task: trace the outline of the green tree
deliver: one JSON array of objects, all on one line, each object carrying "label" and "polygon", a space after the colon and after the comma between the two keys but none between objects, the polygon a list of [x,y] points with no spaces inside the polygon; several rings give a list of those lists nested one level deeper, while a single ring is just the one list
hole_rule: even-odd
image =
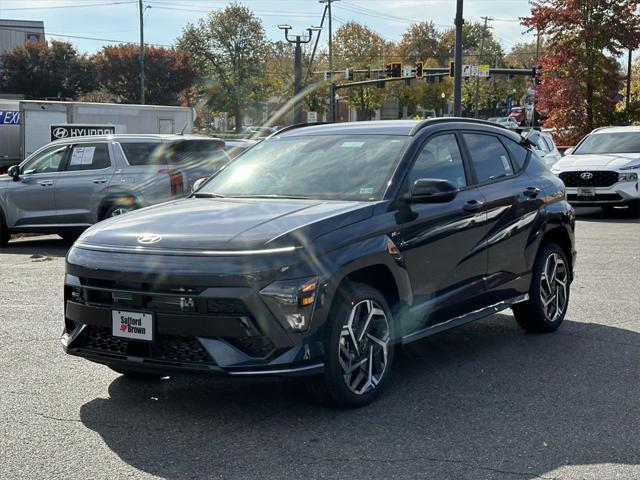
[{"label": "green tree", "polygon": [[[145,95],[146,103],[160,105],[176,105],[180,103],[181,94],[187,89],[193,85],[197,72],[189,56],[185,51],[173,48],[167,48],[149,46],[145,48]],[[93,57],[97,73],[98,82],[102,91],[112,96],[115,101],[123,103],[140,103],[139,50],[137,46],[129,44],[106,46]]]},{"label": "green tree", "polygon": [[222,111],[229,111],[234,115],[236,129],[242,129],[244,111],[264,99],[267,91],[262,75],[268,50],[268,45],[262,23],[249,9],[236,3],[233,3],[222,10],[211,12],[207,17],[187,26],[178,40],[178,46],[189,53],[202,74],[210,80],[206,89],[216,94],[207,100],[210,105]]},{"label": "green tree", "polygon": [[542,113],[548,114],[547,126],[557,127],[563,133],[561,142],[572,142],[595,127],[609,123],[614,113],[621,82],[620,67],[615,59],[627,49],[636,49],[640,44],[640,18],[637,14],[637,0],[533,0],[531,15],[523,19],[523,24],[534,30],[544,32],[548,42],[545,54],[540,60],[542,68],[541,78],[542,84],[537,90],[538,105]]},{"label": "green tree", "polygon": [[[352,68],[361,69],[382,64],[381,59],[389,48],[382,37],[374,31],[354,21],[349,21],[336,30],[334,40],[334,50],[336,58],[336,68],[341,69]],[[358,120],[369,119],[377,108],[381,108],[385,99],[385,92],[381,89],[365,87],[356,87],[340,91],[340,96],[344,95],[349,105],[353,106],[358,110]]]},{"label": "green tree", "polygon": [[56,41],[48,42],[28,42],[23,46],[16,46],[13,51],[2,57],[2,69],[0,75],[0,83],[2,90],[8,93],[16,93],[25,95],[32,98],[57,97],[62,98],[77,98],[80,94],[93,90],[95,86],[95,71],[93,65],[86,55],[78,54],[77,50],[69,43]]},{"label": "green tree", "polygon": [[397,53],[405,63],[412,64],[418,61],[426,62],[428,60],[432,59],[436,61],[435,66],[445,66],[448,57],[448,53],[442,42],[443,36],[436,28],[433,22],[425,21],[412,24],[402,36],[397,48]]}]

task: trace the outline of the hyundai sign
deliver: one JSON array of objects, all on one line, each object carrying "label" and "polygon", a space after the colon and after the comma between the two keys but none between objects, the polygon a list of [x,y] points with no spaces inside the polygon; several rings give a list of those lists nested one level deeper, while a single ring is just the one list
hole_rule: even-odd
[{"label": "hyundai sign", "polygon": [[50,135],[51,141],[68,138],[95,135],[112,135],[116,133],[116,125],[92,125],[70,124],[54,124],[50,126]]},{"label": "hyundai sign", "polygon": [[20,111],[4,110],[0,110],[0,125],[20,125]]}]

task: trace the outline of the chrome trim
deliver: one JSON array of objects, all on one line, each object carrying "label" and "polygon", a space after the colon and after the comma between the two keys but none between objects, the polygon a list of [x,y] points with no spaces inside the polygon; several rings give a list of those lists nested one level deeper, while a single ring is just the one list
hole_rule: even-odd
[{"label": "chrome trim", "polygon": [[311,370],[324,368],[324,363],[320,363],[307,366],[276,370],[269,370],[247,371],[229,371],[228,373],[232,375],[268,375],[285,374],[301,372]]},{"label": "chrome trim", "polygon": [[98,245],[90,244],[82,242],[76,242],[74,246],[80,248],[91,250],[112,252],[117,253],[141,253],[161,255],[201,256],[232,256],[259,255],[283,253],[288,253],[303,248],[299,246],[293,246],[267,249],[253,250],[195,250],[173,249],[148,248],[137,246],[120,246]]}]

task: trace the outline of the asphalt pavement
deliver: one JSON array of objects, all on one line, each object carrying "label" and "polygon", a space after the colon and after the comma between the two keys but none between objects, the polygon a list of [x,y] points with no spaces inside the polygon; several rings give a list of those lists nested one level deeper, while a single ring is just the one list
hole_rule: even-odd
[{"label": "asphalt pavement", "polygon": [[622,212],[607,215],[597,209],[578,210],[577,240],[578,260],[567,319],[556,334],[538,335],[522,333],[510,314],[498,315],[407,346],[397,355],[390,384],[378,401],[368,407],[350,411],[332,410],[312,403],[297,381],[275,379],[245,380],[210,377],[179,377],[153,382],[127,380],[105,367],[63,354],[59,339],[62,328],[62,282],[67,245],[55,235],[14,240],[0,252],[0,479],[277,478],[564,479],[640,479],[640,221]]}]

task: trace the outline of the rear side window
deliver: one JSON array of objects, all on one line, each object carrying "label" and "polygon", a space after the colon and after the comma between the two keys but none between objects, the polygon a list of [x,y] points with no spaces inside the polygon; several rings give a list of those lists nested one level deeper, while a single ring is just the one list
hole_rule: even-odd
[{"label": "rear side window", "polygon": [[227,161],[230,159],[224,151],[224,146],[220,142],[203,140],[195,140],[193,141],[185,140],[172,143],[166,147],[166,155],[170,164],[181,164],[194,162],[207,161],[215,162],[224,160]]},{"label": "rear side window", "polygon": [[441,135],[429,140],[422,149],[415,162],[409,174],[409,185],[412,186],[417,180],[425,178],[431,178],[448,180],[457,187],[462,188],[466,186],[466,180],[464,166],[456,137],[452,134]]},{"label": "rear side window", "polygon": [[111,164],[108,151],[107,144],[103,143],[98,143],[92,144],[88,143],[79,144],[73,145],[71,153],[69,157],[67,171],[96,170],[108,168]]},{"label": "rear side window", "polygon": [[518,143],[508,139],[503,138],[502,140],[504,144],[507,148],[515,165],[517,171],[521,170],[523,169],[529,154],[529,151]]},{"label": "rear side window", "polygon": [[164,145],[157,142],[124,142],[120,144],[127,159],[128,164],[132,166],[153,165],[164,164]]},{"label": "rear side window", "polygon": [[464,138],[469,150],[470,156],[476,172],[478,182],[481,183],[512,175],[514,172],[509,159],[509,155],[506,149],[497,137],[483,134],[474,134],[464,133]]}]

